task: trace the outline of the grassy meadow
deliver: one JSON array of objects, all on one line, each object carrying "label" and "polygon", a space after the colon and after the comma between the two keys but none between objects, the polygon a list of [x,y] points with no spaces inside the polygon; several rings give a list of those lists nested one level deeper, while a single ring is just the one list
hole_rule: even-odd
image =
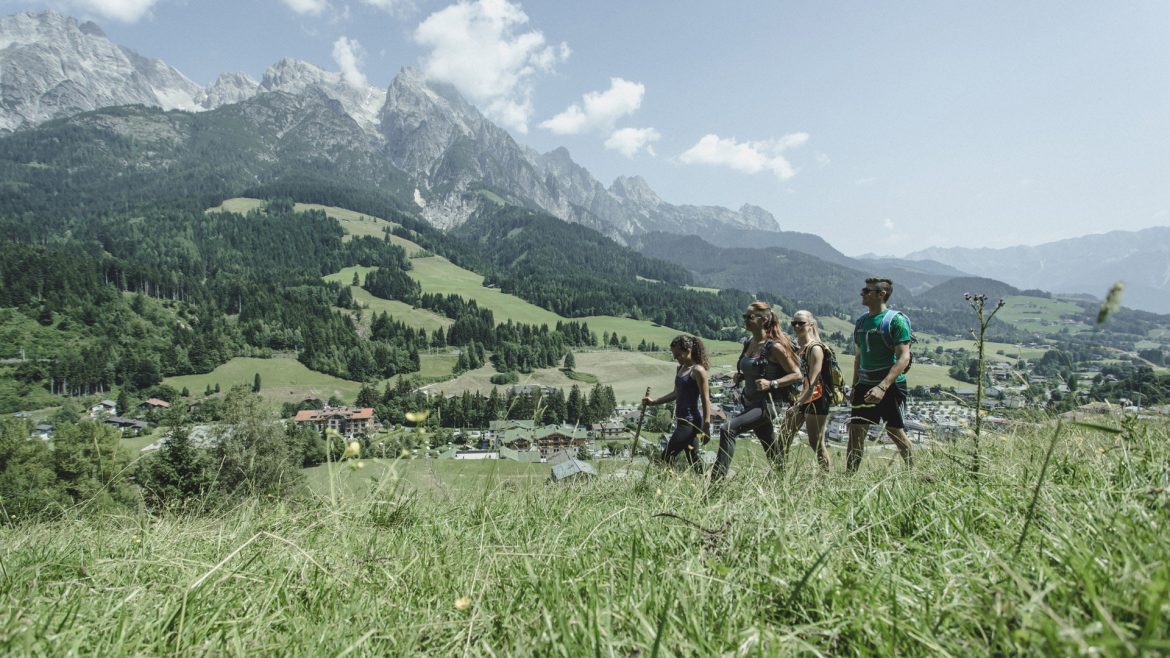
[{"label": "grassy meadow", "polygon": [[342,379],[308,369],[293,357],[277,357],[268,359],[239,357],[229,361],[206,374],[178,376],[164,379],[164,383],[179,389],[186,387],[194,397],[201,395],[209,385],[214,388],[217,382],[225,393],[232,385],[241,384],[252,385],[256,373],[261,375],[261,395],[265,401],[278,405],[285,402],[298,402],[309,396],[326,399],[334,395],[344,400],[351,401],[356,398],[360,383]]},{"label": "grassy meadow", "polygon": [[71,509],[53,523],[28,520],[0,529],[0,649],[7,655],[523,656],[1050,655],[1163,655],[1170,651],[1170,555],[1167,426],[1134,424],[1118,435],[1080,427],[1043,426],[1020,434],[985,436],[980,473],[968,472],[970,443],[919,451],[915,469],[905,469],[889,451],[872,449],[858,475],[843,476],[838,451],[831,475],[818,475],[807,448],[797,447],[785,472],[772,472],[745,439],[730,479],[714,490],[685,473],[605,462],[598,480],[572,484],[545,484],[547,466],[430,461],[342,464],[316,474],[302,496],[292,501],[250,501],[210,516],[84,516]]}]

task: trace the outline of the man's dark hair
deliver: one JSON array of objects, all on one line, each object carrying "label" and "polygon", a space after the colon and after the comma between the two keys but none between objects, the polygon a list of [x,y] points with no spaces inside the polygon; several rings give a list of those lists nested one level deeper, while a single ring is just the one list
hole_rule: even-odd
[{"label": "man's dark hair", "polygon": [[894,289],[892,280],[885,278],[868,278],[864,281],[867,287],[877,289],[884,292],[883,301],[887,301],[892,297],[893,289]]}]

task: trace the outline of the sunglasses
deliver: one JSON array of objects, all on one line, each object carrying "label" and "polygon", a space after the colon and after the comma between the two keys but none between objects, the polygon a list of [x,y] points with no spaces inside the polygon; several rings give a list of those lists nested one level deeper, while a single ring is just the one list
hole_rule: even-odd
[{"label": "sunglasses", "polygon": [[863,294],[873,293],[880,292],[880,289],[862,288],[860,292]]},{"label": "sunglasses", "polygon": [[797,321],[795,320],[790,322],[791,327],[799,327],[804,326],[808,323],[804,321]]},{"label": "sunglasses", "polygon": [[745,320],[749,320],[757,317],[753,314],[743,314],[742,318]]}]

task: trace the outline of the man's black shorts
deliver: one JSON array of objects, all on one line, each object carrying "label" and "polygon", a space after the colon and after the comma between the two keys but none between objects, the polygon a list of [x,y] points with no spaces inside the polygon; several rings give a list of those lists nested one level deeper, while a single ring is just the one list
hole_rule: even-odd
[{"label": "man's black shorts", "polygon": [[888,389],[880,402],[875,405],[870,405],[865,402],[865,395],[874,385],[858,383],[853,389],[851,399],[852,408],[850,424],[876,424],[884,420],[888,429],[904,429],[904,417],[906,413],[907,387],[904,381],[896,383]]}]

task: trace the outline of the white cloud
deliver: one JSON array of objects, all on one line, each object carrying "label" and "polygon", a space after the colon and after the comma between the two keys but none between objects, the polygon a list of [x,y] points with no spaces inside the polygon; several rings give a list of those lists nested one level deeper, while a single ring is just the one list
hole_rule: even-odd
[{"label": "white cloud", "polygon": [[782,180],[787,180],[795,176],[796,171],[789,161],[782,155],[784,151],[803,145],[809,140],[809,134],[801,132],[789,134],[774,140],[741,143],[733,138],[722,138],[714,134],[705,135],[699,142],[681,155],[678,160],[684,164],[705,164],[728,167],[737,171],[752,174],[769,171]]},{"label": "white cloud", "polygon": [[831,165],[831,160],[830,156],[825,153],[821,152],[817,152],[815,155],[816,163],[822,167],[826,167]]},{"label": "white cloud", "polygon": [[329,7],[327,0],[282,0],[283,3],[295,12],[299,14],[320,15]]},{"label": "white cloud", "polygon": [[895,225],[894,221],[890,218],[884,218],[882,222],[883,228],[887,231],[892,231],[895,229]]},{"label": "white cloud", "polygon": [[383,10],[392,13],[394,13],[402,9],[405,5],[410,4],[405,0],[362,0],[363,3]]},{"label": "white cloud", "polygon": [[615,77],[610,79],[610,88],[603,92],[590,92],[583,95],[582,104],[574,104],[555,116],[541,123],[541,127],[561,135],[579,134],[594,129],[606,131],[611,130],[617,119],[634,112],[640,107],[645,91],[645,85]]},{"label": "white cloud", "polygon": [[71,4],[82,10],[91,11],[108,18],[128,23],[136,22],[146,14],[159,0],[72,0]]},{"label": "white cloud", "polygon": [[537,73],[550,71],[571,54],[567,44],[549,45],[540,31],[520,31],[529,19],[519,6],[506,0],[478,0],[473,2],[462,1],[435,12],[418,25],[414,33],[416,43],[430,49],[422,63],[423,72],[428,78],[449,83],[481,107],[489,116],[522,133],[527,132],[527,124],[532,115],[533,79]]},{"label": "white cloud", "polygon": [[367,81],[365,76],[360,69],[360,63],[363,53],[361,46],[356,40],[351,40],[342,35],[333,45],[332,56],[339,67],[344,81],[350,86],[356,89],[362,89],[366,87]]},{"label": "white cloud", "polygon": [[651,156],[655,155],[652,144],[661,138],[661,134],[654,128],[623,128],[613,132],[604,144],[607,149],[618,151],[630,159],[644,148]]}]

